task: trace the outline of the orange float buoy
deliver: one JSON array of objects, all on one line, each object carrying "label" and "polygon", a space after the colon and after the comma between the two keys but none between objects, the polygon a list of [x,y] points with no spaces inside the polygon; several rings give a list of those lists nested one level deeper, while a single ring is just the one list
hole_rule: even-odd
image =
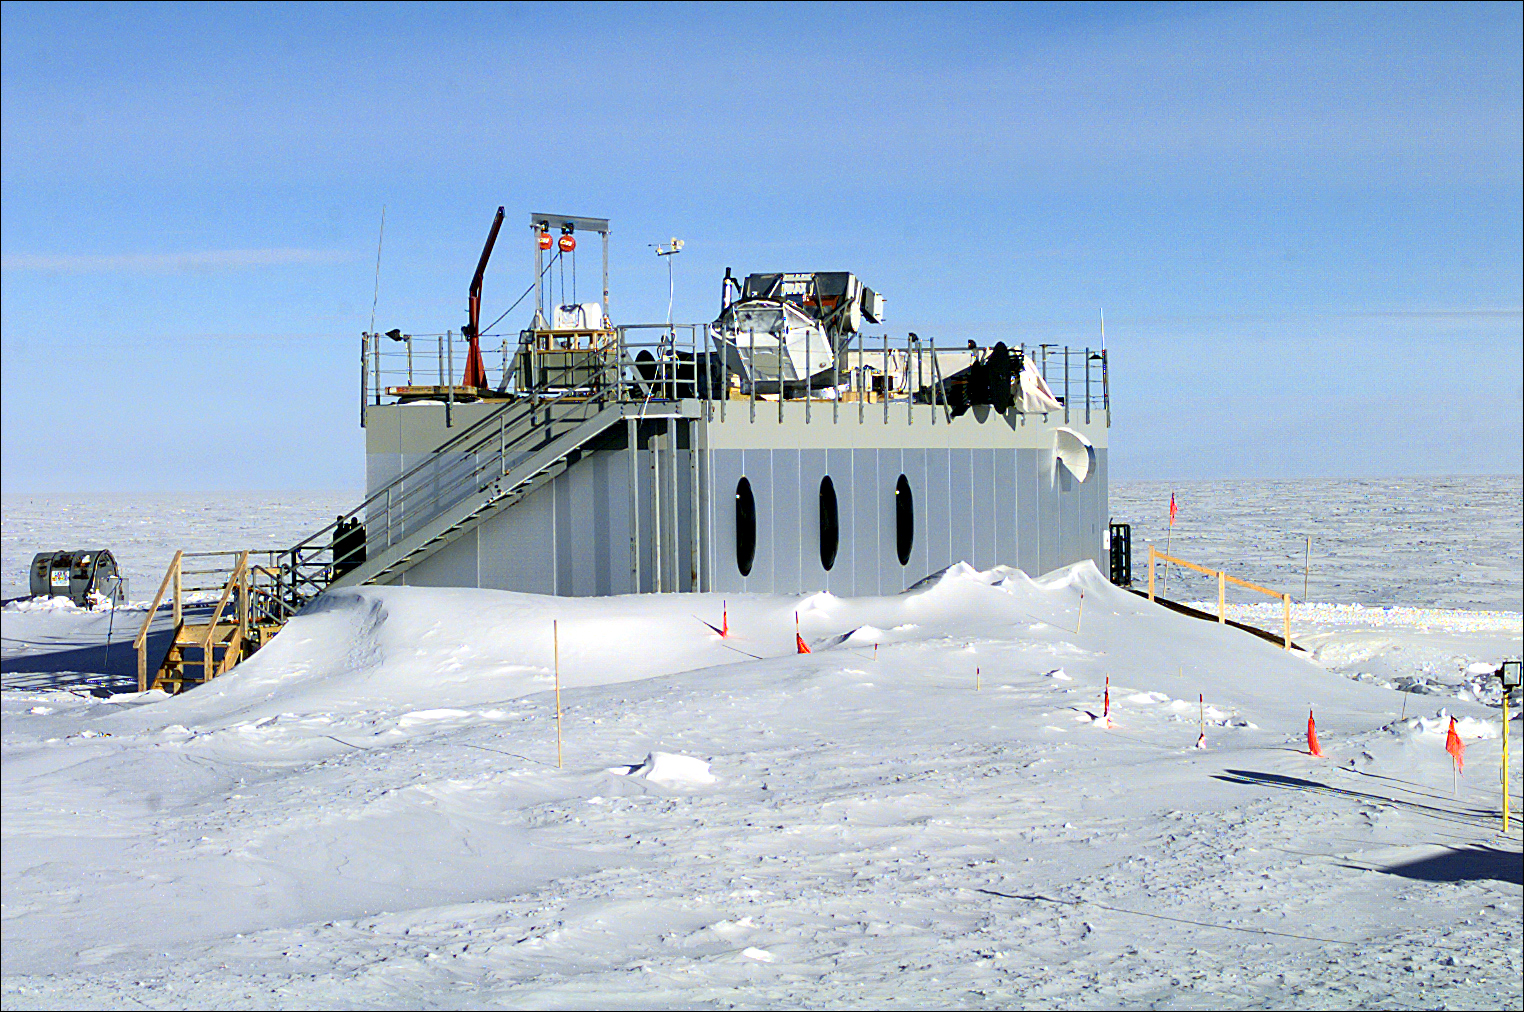
[{"label": "orange float buoy", "polygon": [[538,245],[541,250],[548,250],[552,248],[553,242],[552,238],[549,232],[541,229],[538,234]]},{"label": "orange float buoy", "polygon": [[563,234],[558,241],[559,248],[562,253],[571,253],[576,247],[576,240],[571,234]]}]

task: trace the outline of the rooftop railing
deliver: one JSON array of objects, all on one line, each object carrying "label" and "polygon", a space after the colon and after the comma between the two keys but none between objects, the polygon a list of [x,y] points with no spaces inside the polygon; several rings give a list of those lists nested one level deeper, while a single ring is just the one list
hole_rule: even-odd
[{"label": "rooftop railing", "polygon": [[[477,389],[460,384],[469,345],[460,333],[362,337],[360,390],[362,415],[366,406],[415,401],[442,402],[449,408],[464,401],[530,398],[634,402],[696,400],[715,403],[724,415],[739,401],[752,419],[775,402],[801,401],[812,418],[816,404],[827,403],[834,418],[847,403],[864,413],[868,404],[918,403],[940,405],[950,419],[946,380],[990,353],[992,345],[937,348],[936,340],[858,333],[840,349],[834,369],[798,380],[759,379],[754,385],[732,367],[709,324],[629,324],[602,330],[528,330],[511,339],[497,334],[483,340],[481,349],[490,385]],[[1058,344],[1016,345],[1009,348],[1037,370],[1060,405],[1065,421],[1092,422],[1098,414],[1111,424],[1107,351]],[[746,349],[748,361],[765,360],[766,349]]]}]

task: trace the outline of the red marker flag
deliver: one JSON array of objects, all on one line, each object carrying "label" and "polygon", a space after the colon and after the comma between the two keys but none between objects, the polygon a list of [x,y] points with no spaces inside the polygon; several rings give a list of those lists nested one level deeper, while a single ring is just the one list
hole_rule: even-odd
[{"label": "red marker flag", "polygon": [[1446,751],[1451,754],[1456,772],[1463,771],[1465,746],[1457,731],[1456,718],[1451,716],[1445,746]]},{"label": "red marker flag", "polygon": [[796,611],[796,652],[799,654],[810,654],[811,650],[802,638],[799,631],[799,624],[798,614]]},{"label": "red marker flag", "polygon": [[1319,744],[1316,732],[1315,723],[1312,710],[1310,708],[1307,726],[1307,735],[1308,749],[1311,755],[1315,757],[1324,757]]},{"label": "red marker flag", "polygon": [[1177,515],[1177,507],[1174,493],[1172,489],[1170,496],[1169,513],[1169,526],[1172,527]]},{"label": "red marker flag", "polygon": [[722,638],[728,637],[728,602],[722,601],[722,626],[719,633]]}]

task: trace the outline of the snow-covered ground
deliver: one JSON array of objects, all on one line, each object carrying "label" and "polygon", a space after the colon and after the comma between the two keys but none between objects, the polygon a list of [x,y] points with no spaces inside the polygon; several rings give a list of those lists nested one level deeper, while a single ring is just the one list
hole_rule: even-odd
[{"label": "snow-covered ground", "polygon": [[[1502,587],[1478,592],[1486,611],[1396,594],[1294,606],[1293,637],[1313,653],[1287,652],[1234,629],[1173,614],[1110,585],[1087,564],[1041,578],[961,567],[904,595],[867,599],[691,596],[555,599],[490,591],[371,588],[332,595],[229,676],[178,698],[120,693],[105,700],[7,676],[3,713],[3,990],[5,1007],[1027,1007],[1519,1007],[1524,876],[1519,823],[1501,833],[1500,709],[1469,665],[1519,654],[1524,623]],[[144,616],[10,605],[1,615],[7,658],[65,645],[87,666],[106,625]],[[1350,586],[1420,586],[1431,574],[1410,563],[1406,580],[1371,567]],[[1468,748],[1457,791],[1443,735],[1452,714]],[[553,628],[558,630],[563,765],[557,768]],[[1274,628],[1280,609],[1244,602],[1231,617]],[[1520,809],[1520,723],[1512,723],[1513,806]],[[1310,705],[1326,759],[1305,753]],[[812,654],[794,652],[795,613]],[[1517,501],[1493,520],[1517,530]],[[1518,564],[1493,567],[1517,588]],[[1203,709],[1207,748],[1195,749]]]}]

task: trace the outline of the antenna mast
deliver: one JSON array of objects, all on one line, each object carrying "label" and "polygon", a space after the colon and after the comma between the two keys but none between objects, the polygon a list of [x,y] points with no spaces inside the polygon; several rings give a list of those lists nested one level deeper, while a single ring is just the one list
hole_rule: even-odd
[{"label": "antenna mast", "polygon": [[384,227],[386,207],[383,203],[378,241],[375,275],[375,285],[373,295],[373,303],[369,331],[374,334],[375,328],[375,319],[379,293],[379,275],[381,260],[382,242],[384,238]]}]

